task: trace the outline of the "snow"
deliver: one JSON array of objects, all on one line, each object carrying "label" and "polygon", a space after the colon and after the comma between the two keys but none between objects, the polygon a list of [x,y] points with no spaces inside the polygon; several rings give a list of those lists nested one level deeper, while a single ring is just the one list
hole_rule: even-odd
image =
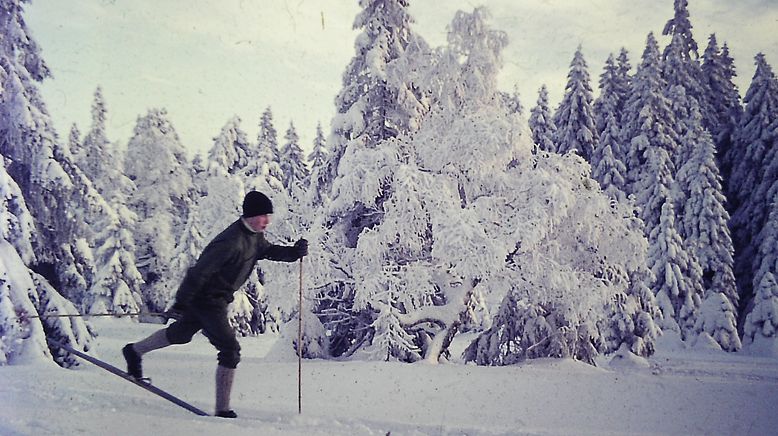
[{"label": "snow", "polygon": [[[651,358],[600,358],[596,367],[567,359],[539,359],[501,368],[468,365],[354,361],[304,360],[302,365],[303,415],[297,415],[297,361],[292,353],[275,353],[274,359],[264,358],[272,347],[280,348],[275,335],[241,338],[243,353],[232,395],[232,406],[240,416],[235,420],[198,417],[87,363],[75,370],[64,370],[46,362],[0,367],[0,435],[111,434],[136,435],[156,434],[371,435],[400,435],[599,434],[771,434],[778,426],[774,405],[778,391],[778,359],[707,351],[661,349]],[[207,411],[212,410],[215,351],[200,334],[191,344],[156,351],[144,356],[145,372],[161,387]],[[98,335],[92,352],[111,363],[123,366],[120,347],[154,332],[160,325],[134,323],[127,320],[101,319],[92,322]],[[463,349],[463,344],[454,342],[452,349]]]}]

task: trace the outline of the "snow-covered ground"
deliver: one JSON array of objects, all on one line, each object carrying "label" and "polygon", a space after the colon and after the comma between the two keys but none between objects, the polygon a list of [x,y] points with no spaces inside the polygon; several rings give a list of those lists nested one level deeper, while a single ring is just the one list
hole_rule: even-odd
[{"label": "snow-covered ground", "polygon": [[[232,405],[240,417],[235,420],[196,416],[86,362],[78,370],[66,370],[47,363],[0,367],[0,435],[147,435],[151,434],[308,435],[376,435],[609,434],[705,434],[762,435],[778,433],[778,359],[703,351],[660,351],[648,361],[620,359],[618,364],[604,360],[596,367],[569,360],[542,359],[508,367],[481,367],[457,364],[442,365],[308,360],[303,362],[303,414],[297,415],[297,361],[288,353],[278,352],[274,335],[241,339],[243,354],[233,393]],[[215,352],[200,334],[192,344],[155,351],[144,358],[145,372],[157,385],[209,412],[213,406]],[[124,367],[119,348],[156,330],[160,326],[117,320],[100,320],[93,323],[99,334],[94,352],[104,360]]]}]

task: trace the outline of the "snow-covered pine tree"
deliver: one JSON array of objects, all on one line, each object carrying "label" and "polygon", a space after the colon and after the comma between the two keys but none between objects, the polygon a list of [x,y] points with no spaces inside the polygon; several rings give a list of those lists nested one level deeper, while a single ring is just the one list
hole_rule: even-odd
[{"label": "snow-covered pine tree", "polygon": [[553,142],[557,130],[549,107],[548,98],[548,93],[545,83],[538,92],[538,98],[536,106],[532,108],[530,112],[529,125],[532,135],[533,142],[536,147],[533,147],[533,151],[536,155],[538,150],[550,152],[556,151],[556,147]]},{"label": "snow-covered pine tree", "polygon": [[134,182],[135,188],[128,198],[129,209],[137,216],[138,220],[133,232],[135,236],[137,265],[145,281],[142,293],[146,304],[151,311],[162,311],[167,307],[168,299],[176,290],[156,288],[167,283],[160,280],[168,276],[170,271],[169,264],[178,238],[182,233],[190,205],[190,192],[193,187],[184,148],[164,109],[150,109],[146,115],[138,118],[133,135],[128,144],[125,173]]},{"label": "snow-covered pine tree", "polygon": [[700,114],[696,101],[692,101],[690,119],[686,121],[687,131],[680,141],[691,148],[692,154],[679,170],[677,177],[678,186],[685,201],[680,205],[678,228],[687,249],[698,261],[702,269],[704,300],[695,330],[699,333],[706,332],[726,351],[738,351],[740,344],[736,328],[736,311],[738,296],[733,269],[733,248],[728,226],[729,216],[725,208],[725,200],[715,159],[715,147],[709,132],[702,127]]},{"label": "snow-covered pine tree", "polygon": [[592,107],[593,99],[587,64],[583,56],[581,46],[579,46],[570,65],[570,70],[564,96],[554,115],[553,120],[557,129],[554,141],[558,153],[566,153],[573,150],[590,163],[597,137],[597,131]]},{"label": "snow-covered pine tree", "polygon": [[740,293],[740,320],[744,318],[746,308],[753,295],[753,278],[758,266],[753,263],[758,251],[759,241],[755,238],[765,225],[771,198],[767,196],[777,174],[765,178],[769,152],[775,153],[778,131],[775,126],[778,122],[778,81],[762,53],[756,56],[756,70],[744,100],[744,113],[733,136],[733,144],[729,151],[727,159],[733,166],[728,187],[728,198],[732,217],[730,224],[735,252],[735,273]]},{"label": "snow-covered pine tree", "polygon": [[332,121],[332,132],[327,141],[330,148],[330,158],[320,178],[321,182],[320,191],[329,191],[334,180],[338,174],[338,167],[348,145],[352,143],[365,147],[374,147],[382,141],[414,128],[419,122],[419,108],[424,106],[416,86],[407,82],[407,76],[414,73],[409,69],[403,68],[406,77],[391,73],[390,66],[393,62],[407,63],[412,57],[406,56],[406,51],[423,51],[426,44],[410,27],[413,20],[408,11],[408,0],[360,0],[359,4],[362,9],[355,19],[353,29],[362,29],[355,42],[355,54],[343,75],[343,86],[335,100],[336,114]]},{"label": "snow-covered pine tree", "polygon": [[[637,194],[640,190],[636,185],[646,177],[652,177],[647,168],[646,163],[649,155],[645,152],[651,147],[663,148],[669,160],[675,154],[678,147],[678,136],[674,129],[676,123],[674,115],[670,109],[670,102],[664,94],[666,84],[660,75],[660,62],[658,45],[654,36],[651,32],[647,38],[647,44],[642,56],[642,60],[632,81],[632,89],[625,104],[621,135],[628,150],[625,150],[626,158],[624,162],[627,168],[627,194]],[[643,210],[643,216],[649,213],[654,214],[656,223],[661,212],[657,209],[652,211]],[[670,175],[675,173],[671,166]]]},{"label": "snow-covered pine tree", "polygon": [[733,59],[729,55],[725,43],[723,51],[719,49],[715,34],[710,34],[708,45],[703,55],[702,73],[704,82],[706,83],[713,112],[710,118],[712,123],[710,130],[716,146],[717,157],[722,177],[726,181],[729,177],[732,166],[732,162],[727,161],[726,157],[732,144],[732,136],[743,111],[737,86],[733,82],[736,75]]},{"label": "snow-covered pine tree", "polygon": [[283,182],[287,191],[291,195],[294,190],[300,190],[301,192],[305,182],[310,176],[310,171],[305,163],[303,151],[299,144],[299,137],[296,132],[292,121],[285,134],[285,142],[280,151],[281,161],[281,168],[283,176]]}]

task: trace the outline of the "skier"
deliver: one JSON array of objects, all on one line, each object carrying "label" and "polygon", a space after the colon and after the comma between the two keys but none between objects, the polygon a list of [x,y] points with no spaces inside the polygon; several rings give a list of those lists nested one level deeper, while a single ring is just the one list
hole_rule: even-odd
[{"label": "skier", "polygon": [[141,361],[144,354],[173,344],[185,344],[190,342],[194,334],[201,330],[218,351],[217,358],[215,416],[233,418],[238,416],[229,406],[231,389],[236,368],[240,359],[240,347],[229,321],[227,307],[234,300],[233,293],[245,283],[258,260],[267,259],[276,261],[293,262],[308,254],[308,242],[302,238],[292,246],[282,246],[269,243],[265,238],[263,232],[269,224],[273,208],[271,200],[261,192],[251,191],[244,197],[242,216],[213,239],[205,248],[196,263],[187,272],[176,294],[174,305],[166,312],[166,316],[175,320],[171,325],[136,343],[129,343],[122,349],[127,365],[127,373],[138,380],[143,377]]}]

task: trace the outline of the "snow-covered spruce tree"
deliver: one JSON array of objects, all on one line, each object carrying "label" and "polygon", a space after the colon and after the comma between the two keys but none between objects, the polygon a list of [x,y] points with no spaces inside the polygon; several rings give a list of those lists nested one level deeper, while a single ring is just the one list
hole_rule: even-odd
[{"label": "snow-covered spruce tree", "polygon": [[592,106],[593,100],[588,68],[582,53],[581,47],[579,46],[570,65],[570,70],[564,96],[554,115],[554,123],[557,129],[554,139],[558,153],[566,153],[573,150],[590,163],[597,137],[597,133]]},{"label": "snow-covered spruce tree", "polygon": [[643,165],[641,177],[634,184],[634,193],[639,211],[639,216],[645,224],[645,232],[648,236],[659,225],[663,204],[668,201],[674,201],[673,192],[675,185],[673,174],[673,164],[665,148],[653,145],[646,147],[644,154],[646,159]]},{"label": "snow-covered spruce tree", "polygon": [[698,334],[705,332],[713,338],[725,351],[737,351],[741,345],[737,334],[736,311],[738,296],[733,270],[733,256],[734,252],[728,226],[729,216],[725,208],[725,200],[715,159],[715,147],[709,132],[703,128],[697,104],[693,100],[691,117],[686,123],[688,127],[685,135],[681,138],[681,142],[692,144],[692,153],[689,158],[679,170],[677,176],[678,186],[684,199],[679,212],[679,230],[688,251],[699,263],[702,271],[704,294],[704,300],[695,329]]},{"label": "snow-covered spruce tree", "polygon": [[[428,107],[428,101],[424,94],[439,89],[440,82],[432,83],[427,76],[435,59],[425,42],[410,29],[412,20],[407,10],[408,0],[360,0],[362,9],[355,19],[354,27],[361,30],[355,42],[355,54],[343,74],[343,86],[335,100],[336,114],[331,121],[332,131],[328,138],[329,158],[325,167],[316,179],[317,186],[311,188],[321,196],[334,199],[333,180],[349,170],[340,168],[340,163],[349,148],[374,148],[387,139],[418,128],[421,119]],[[337,344],[329,350],[336,356],[354,348],[354,332],[364,339],[365,330],[360,327],[373,321],[353,312],[353,280],[352,267],[341,251],[353,252],[358,236],[363,229],[372,227],[380,220],[383,197],[365,202],[359,201],[338,209],[336,214],[320,213],[321,221],[311,227],[328,242],[321,242],[324,247],[324,257],[332,260],[332,266],[325,267],[327,279],[316,291],[319,299],[315,309],[319,314],[328,313],[326,323],[338,327],[332,337]]]},{"label": "snow-covered spruce tree", "polygon": [[753,278],[758,266],[753,263],[758,251],[759,241],[755,238],[765,225],[771,197],[767,196],[776,175],[765,177],[767,165],[768,153],[775,150],[778,139],[778,130],[775,126],[778,122],[778,81],[763,54],[757,54],[756,59],[756,70],[744,100],[744,113],[733,136],[733,145],[730,149],[727,160],[733,163],[728,189],[729,204],[732,217],[730,224],[735,252],[735,273],[740,293],[740,320],[745,316],[746,307],[753,296]]},{"label": "snow-covered spruce tree", "polygon": [[143,299],[141,293],[143,278],[136,265],[135,256],[135,240],[131,232],[136,218],[129,209],[118,203],[114,203],[115,207],[111,206],[102,211],[103,218],[100,223],[100,229],[96,234],[94,239],[96,243],[95,256],[97,271],[92,284],[81,303],[85,312],[94,313],[137,313],[143,306]]},{"label": "snow-covered spruce tree", "polygon": [[224,169],[230,174],[236,174],[248,165],[250,145],[246,134],[240,127],[241,120],[238,116],[234,116],[223,126],[219,135],[214,139],[214,143],[208,153],[208,159],[210,163],[217,164]]},{"label": "snow-covered spruce tree", "polygon": [[732,166],[732,162],[727,161],[728,150],[732,147],[732,136],[743,111],[737,86],[733,82],[736,75],[733,59],[729,56],[726,43],[723,50],[719,49],[715,34],[710,34],[708,45],[703,55],[703,62],[702,66],[703,80],[706,84],[709,91],[709,99],[713,112],[709,118],[712,123],[710,131],[716,145],[717,157],[722,177],[726,181],[729,177]]},{"label": "snow-covered spruce tree", "polygon": [[[632,89],[625,105],[622,123],[622,138],[627,149],[625,163],[627,170],[627,194],[637,193],[636,184],[641,180],[648,177],[646,163],[648,156],[646,152],[651,147],[661,147],[671,160],[678,147],[678,136],[674,129],[676,123],[674,115],[670,109],[670,103],[664,93],[666,85],[660,74],[660,63],[658,45],[652,33],[647,36],[647,45],[642,57],[642,61],[632,81]],[[652,212],[658,217],[659,209]],[[644,217],[650,211],[643,210]],[[675,172],[672,168],[671,175]]]},{"label": "snow-covered spruce tree", "polygon": [[82,148],[81,142],[81,133],[76,124],[77,123],[73,123],[70,130],[68,140],[68,152],[72,155]]},{"label": "snow-covered spruce tree", "polygon": [[621,132],[616,120],[615,114],[611,113],[607,117],[604,130],[599,134],[598,141],[592,157],[592,177],[599,182],[603,190],[611,198],[622,200],[626,199],[626,165],[616,156],[623,155],[620,151],[619,137]]},{"label": "snow-covered spruce tree", "polygon": [[699,59],[698,46],[692,35],[692,25],[689,18],[688,5],[688,0],[674,0],[674,18],[667,21],[662,34],[671,36],[671,42],[663,51],[662,73],[669,89],[675,86],[683,86],[688,97],[694,98],[700,106],[700,110],[703,117],[703,126],[710,130],[714,123],[715,116],[710,101],[710,91],[703,77]]},{"label": "snow-covered spruce tree", "polygon": [[123,155],[107,138],[105,125],[107,112],[101,89],[99,86],[95,92],[92,108],[92,122],[89,130],[80,144],[76,141],[71,140],[71,150],[73,150],[75,162],[92,182],[94,186],[107,202],[117,206],[126,204],[127,196],[134,190],[133,182],[123,173]]},{"label": "snow-covered spruce tree", "polygon": [[412,18],[408,12],[408,0],[360,0],[361,11],[354,20],[353,29],[362,29],[355,41],[355,54],[343,74],[343,86],[335,100],[336,114],[331,123],[332,131],[327,141],[330,148],[330,157],[325,170],[320,177],[320,191],[329,191],[334,180],[338,176],[339,163],[350,143],[365,147],[373,147],[385,139],[393,137],[418,125],[419,116],[424,107],[418,89],[406,79],[413,71],[407,68],[400,69],[406,77],[390,73],[390,66],[393,62],[408,63],[411,59],[405,52],[426,47],[426,43],[410,29]]},{"label": "snow-covered spruce tree", "polygon": [[[776,180],[768,192],[768,198],[771,198],[770,205],[770,213],[765,224],[756,238],[758,242],[758,248],[753,263],[755,273],[751,283],[756,287],[762,280],[764,275],[770,272],[774,275],[778,274],[778,250],[776,250],[776,244],[778,240],[778,180]],[[778,172],[778,159],[774,158],[770,164],[772,172]]]},{"label": "snow-covered spruce tree", "polygon": [[31,241],[34,230],[33,218],[27,208],[22,192],[17,184],[6,171],[5,158],[1,158],[0,163],[0,237],[11,245],[25,264],[30,264],[34,262],[35,254]]},{"label": "snow-covered spruce tree", "polygon": [[320,122],[317,123],[316,134],[313,144],[312,152],[307,157],[307,161],[310,167],[310,176],[307,185],[309,190],[308,195],[311,204],[322,204],[324,201],[324,194],[319,189],[322,185],[321,178],[326,169],[326,165],[329,159],[329,152],[326,144],[326,140]]},{"label": "snow-covered spruce tree", "polygon": [[299,236],[311,226],[314,205],[310,200],[306,183],[310,178],[310,171],[306,165],[303,151],[298,142],[299,138],[292,122],[285,133],[285,143],[281,150],[282,161],[281,165],[284,177],[283,181],[286,188],[286,194],[288,199],[287,224],[294,232],[288,236],[295,235]]},{"label": "snow-covered spruce tree", "polygon": [[[122,172],[121,157],[107,138],[105,130],[106,108],[100,87],[95,92],[92,108],[92,125],[83,140],[79,142],[77,131],[71,131],[70,146],[79,170],[84,171],[102,198],[92,195],[89,190],[84,190],[72,204],[75,210],[83,210],[78,219],[88,225],[87,233],[79,246],[89,246],[78,251],[90,253],[94,270],[84,275],[86,280],[81,286],[83,294],[76,302],[85,312],[96,313],[112,312],[121,313],[138,312],[141,302],[140,287],[143,282],[135,264],[135,243],[131,231],[138,219],[126,206],[127,198],[134,188],[133,182]],[[88,204],[79,204],[79,198],[88,199]],[[68,173],[76,171],[65,166]],[[73,180],[79,177],[71,176]]]},{"label": "snow-covered spruce tree", "polygon": [[535,146],[532,151],[536,154],[538,150],[550,152],[556,151],[556,147],[553,142],[557,130],[550,111],[548,101],[548,92],[545,84],[540,88],[536,106],[530,110],[529,126]]},{"label": "snow-covered spruce tree", "polygon": [[620,96],[617,92],[617,81],[618,67],[612,52],[606,60],[599,82],[600,93],[593,103],[593,112],[595,119],[595,124],[598,134],[604,130],[605,122],[608,114],[615,114],[618,110]]},{"label": "snow-covered spruce tree", "polygon": [[90,129],[77,149],[71,148],[76,163],[92,182],[101,194],[105,194],[102,188],[110,186],[106,172],[117,167],[110,154],[110,143],[106,136],[105,127],[107,112],[101,88],[96,88],[91,109],[92,121]]},{"label": "snow-covered spruce tree", "polygon": [[[308,219],[301,206],[304,202],[304,191],[296,186],[288,193],[284,184],[284,172],[280,163],[277,134],[273,124],[271,111],[268,107],[262,118],[258,142],[251,155],[255,156],[239,174],[246,192],[257,189],[270,197],[274,206],[273,222],[266,232],[268,240],[281,244],[291,244],[303,235],[304,223]],[[242,323],[250,328],[247,333],[261,333],[269,330],[278,332],[280,324],[290,320],[297,309],[296,298],[297,280],[296,265],[270,262],[261,265],[262,272],[251,276],[242,291],[242,295],[236,295],[235,310],[252,308],[246,314],[248,320]],[[240,206],[240,201],[235,205]]]},{"label": "snow-covered spruce tree", "polygon": [[68,196],[61,200],[69,206],[67,216],[73,223],[74,240],[61,246],[60,258],[55,267],[60,292],[78,307],[84,309],[83,302],[89,292],[99,267],[95,262],[93,250],[97,246],[96,239],[96,233],[101,227],[101,222],[108,208],[104,199],[93,186],[91,182],[75,163],[69,152],[68,148],[55,144],[52,150],[54,159],[59,162],[64,173],[72,183],[70,190],[62,193]]},{"label": "snow-covered spruce tree", "polygon": [[[702,86],[697,78],[692,74],[701,74],[698,67],[692,67],[689,60],[683,58],[686,48],[682,46],[682,35],[676,34],[665,52],[666,57],[663,63],[663,74],[667,87],[665,94],[670,102],[674,117],[675,125],[674,129],[679,136],[685,134],[687,130],[693,127],[688,125],[690,121],[691,109],[693,105],[702,108],[707,101],[709,92],[705,89],[701,90]],[[685,144],[679,141],[679,146],[675,154],[671,156],[675,164],[675,168],[680,168],[691,156],[695,143]],[[703,127],[711,122],[702,119],[698,122],[703,123]],[[703,91],[704,95],[700,96]]]},{"label": "snow-covered spruce tree", "polygon": [[32,241],[34,229],[33,218],[27,207],[20,188],[5,170],[5,157],[0,162],[0,365],[26,363],[35,360],[52,360],[63,366],[72,366],[76,363],[72,357],[67,357],[58,350],[51,350],[46,341],[46,336],[83,350],[89,349],[92,337],[82,319],[51,318],[37,319],[28,316],[40,314],[77,314],[75,307],[61,296],[40,276],[29,269],[35,258]]},{"label": "snow-covered spruce tree", "polygon": [[672,200],[667,198],[661,208],[661,217],[658,226],[652,229],[649,238],[649,247],[648,262],[656,279],[653,289],[656,295],[656,301],[662,313],[662,318],[660,325],[666,335],[670,331],[676,332],[682,340],[694,337],[694,328],[702,300],[703,290],[700,281],[702,275],[700,267],[695,257],[686,250],[676,228],[675,219],[675,213]]},{"label": "snow-covered spruce tree", "polygon": [[0,239],[0,308],[0,328],[4,333],[0,340],[0,348],[3,352],[0,356],[2,364],[23,364],[41,360],[52,360],[62,367],[71,367],[79,365],[74,356],[46,342],[47,338],[67,344],[72,347],[86,351],[91,348],[92,334],[82,318],[30,318],[29,315],[73,315],[78,313],[74,305],[63,297],[40,275],[28,269],[13,247],[5,239]]},{"label": "snow-covered spruce tree", "polygon": [[600,95],[594,103],[594,111],[597,130],[597,140],[590,162],[592,166],[592,177],[599,182],[602,189],[612,198],[625,200],[626,168],[621,158],[624,154],[622,151],[621,128],[618,120],[621,119],[620,106],[623,106],[622,97],[619,93],[618,68],[612,55],[607,59],[605,68],[600,81]]},{"label": "snow-covered spruce tree", "polygon": [[778,309],[778,284],[773,273],[768,272],[762,278],[761,282],[755,288],[755,294],[753,302],[753,307],[746,317],[744,325],[744,348],[755,354],[774,356],[778,355]]},{"label": "snow-covered spruce tree", "polygon": [[164,109],[151,109],[146,115],[138,118],[133,135],[128,144],[125,173],[136,185],[128,200],[129,209],[136,215],[138,220],[133,232],[135,236],[137,265],[145,283],[142,289],[145,304],[152,311],[163,311],[167,306],[169,297],[176,290],[157,288],[168,283],[159,279],[167,277],[170,271],[169,265],[177,240],[183,229],[190,205],[190,192],[193,186],[184,149],[175,130],[170,122]]},{"label": "snow-covered spruce tree", "polygon": [[614,92],[619,96],[618,100],[617,111],[618,114],[622,114],[624,106],[629,95],[632,84],[632,77],[630,73],[632,67],[629,58],[629,54],[625,47],[621,47],[617,62],[617,68],[614,77]]},{"label": "snow-covered spruce tree", "polygon": [[31,268],[42,273],[64,294],[69,296],[83,291],[80,280],[73,280],[78,273],[89,266],[77,260],[89,257],[80,255],[77,240],[84,235],[83,224],[76,219],[71,201],[79,190],[90,183],[82,173],[68,172],[67,168],[73,168],[72,157],[66,148],[60,144],[36,84],[49,76],[49,71],[40,54],[38,46],[30,34],[23,17],[24,2],[11,1],[0,3],[0,35],[7,35],[0,49],[0,152],[7,161],[7,172],[18,184],[25,197],[25,201],[34,218],[35,229],[31,241],[36,253]]},{"label": "snow-covered spruce tree", "polygon": [[315,170],[325,165],[328,157],[328,150],[326,144],[326,140],[320,122],[318,122],[316,130],[316,135],[314,139],[312,152],[307,156],[307,160],[312,170]]},{"label": "snow-covered spruce tree", "polygon": [[[278,145],[278,135],[274,125],[271,107],[267,107],[261,117],[257,143],[255,147],[250,148],[249,157],[250,165],[254,165],[254,170],[260,170],[252,162],[258,160],[264,163],[267,167],[266,169],[261,169],[261,171],[268,171],[270,175],[282,181],[283,179],[283,173],[280,167],[280,153]],[[254,174],[247,168],[246,175],[250,177]]]},{"label": "snow-covered spruce tree", "polygon": [[283,182],[286,189],[291,195],[292,190],[304,188],[304,184],[310,175],[310,171],[305,163],[303,151],[299,144],[299,138],[292,122],[291,123],[285,134],[285,142],[280,151],[281,161],[281,168],[283,175]]},{"label": "snow-covered spruce tree", "polygon": [[745,203],[749,201],[749,195],[761,181],[761,177],[763,173],[762,164],[766,153],[770,148],[771,126],[778,116],[778,81],[770,65],[763,54],[759,53],[755,58],[756,70],[744,99],[744,111],[736,129],[733,146],[729,151],[728,160],[733,163],[732,172],[728,189],[733,208],[739,208]]}]

